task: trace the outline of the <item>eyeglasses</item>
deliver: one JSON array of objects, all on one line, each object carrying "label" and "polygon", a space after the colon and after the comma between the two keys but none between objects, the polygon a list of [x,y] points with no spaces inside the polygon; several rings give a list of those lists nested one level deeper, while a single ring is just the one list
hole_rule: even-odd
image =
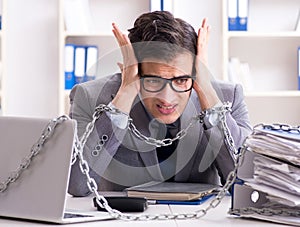
[{"label": "eyeglasses", "polygon": [[140,77],[143,89],[147,91],[148,92],[158,92],[164,89],[167,83],[171,85],[170,86],[174,91],[179,92],[186,92],[192,89],[195,77],[190,76],[186,75],[176,77],[169,79],[163,78],[159,76],[151,75],[144,75]]}]

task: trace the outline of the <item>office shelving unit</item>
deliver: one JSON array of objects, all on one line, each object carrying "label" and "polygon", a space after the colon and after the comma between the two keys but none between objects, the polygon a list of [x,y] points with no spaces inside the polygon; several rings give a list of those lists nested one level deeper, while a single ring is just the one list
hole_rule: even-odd
[{"label": "office shelving unit", "polygon": [[[0,0],[2,4],[2,29],[0,37],[0,56],[3,68],[2,74],[1,104],[4,115],[26,115],[43,117],[48,116],[52,117],[68,112],[69,92],[64,89],[64,45],[68,43],[97,45],[99,52],[99,66],[97,76],[103,76],[119,71],[116,63],[122,60],[119,52],[117,43],[111,32],[111,22],[116,22],[124,32],[131,27],[134,20],[142,13],[149,11],[150,5],[150,0],[130,0],[130,4],[122,0],[89,0],[91,16],[94,22],[94,30],[87,32],[74,32],[66,30],[64,18],[64,0],[48,1],[44,2],[35,0],[22,1],[18,0]],[[300,44],[300,33],[294,31],[298,12],[300,5],[300,0],[249,0],[249,24],[247,32],[228,32],[227,25],[227,1],[185,0],[187,1],[174,1],[174,14],[188,21],[197,29],[203,17],[207,16],[212,26],[212,32],[209,49],[210,66],[217,78],[228,80],[227,68],[229,57],[238,57],[241,61],[249,63],[254,87],[253,91],[245,91],[246,99],[252,123],[277,121],[300,125],[299,119],[300,109],[300,97],[297,85],[297,49]]]},{"label": "office shelving unit", "polygon": [[4,32],[5,24],[5,9],[4,11],[5,5],[4,0],[0,0],[0,14],[2,18],[1,19],[0,41],[0,115],[2,115],[3,111],[4,108],[5,110],[5,101],[4,103],[5,98],[4,94],[3,89],[5,89],[3,85],[5,82],[4,74],[5,66],[4,54],[5,44],[4,46],[5,40],[5,36]]},{"label": "office shelving unit", "polygon": [[120,71],[117,62],[122,62],[122,57],[114,36],[113,36],[111,23],[114,22],[126,33],[126,29],[127,29],[133,26],[133,21],[142,13],[149,11],[150,4],[149,0],[131,0],[129,5],[127,1],[119,0],[108,1],[104,0],[89,0],[89,9],[93,24],[93,28],[88,31],[75,31],[77,32],[68,31],[65,25],[65,17],[64,0],[59,2],[59,72],[59,109],[60,113],[68,113],[69,109],[69,101],[68,97],[70,90],[64,90],[64,48],[65,44],[70,43],[81,45],[98,45],[98,57],[97,78],[105,76]]},{"label": "office shelving unit", "polygon": [[300,113],[300,91],[298,91],[298,74],[297,69],[298,65],[297,54],[298,47],[300,46],[300,31],[294,31],[297,20],[298,11],[300,8],[300,0],[249,0],[248,15],[248,31],[228,31],[227,8],[227,1],[223,1],[223,73],[223,79],[228,81],[228,66],[229,58],[234,57],[239,58],[241,62],[247,62],[250,67],[251,76],[250,81],[253,85],[253,90],[245,90],[246,101],[249,108],[250,118],[253,124],[264,122],[268,123],[277,122],[283,122],[296,125],[300,125],[300,118],[298,117]]}]

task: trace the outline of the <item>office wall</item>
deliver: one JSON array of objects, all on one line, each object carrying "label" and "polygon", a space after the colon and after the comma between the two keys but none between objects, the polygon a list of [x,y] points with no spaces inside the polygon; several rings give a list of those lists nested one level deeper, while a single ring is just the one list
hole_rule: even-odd
[{"label": "office wall", "polygon": [[20,0],[8,0],[6,3],[6,17],[5,45],[5,67],[6,71],[5,86],[10,89],[5,89],[5,115],[35,116],[42,117],[52,117],[57,115],[58,109],[58,75],[58,66],[57,62],[58,56],[58,2],[51,0],[28,0],[24,1]]},{"label": "office wall", "polygon": [[175,0],[174,8],[174,12],[175,16],[182,18],[191,23],[193,27],[197,30],[201,25],[202,19],[207,16],[208,21],[211,26],[211,33],[210,37],[208,54],[209,64],[209,68],[212,74],[216,78],[222,78],[222,16],[222,5],[219,0]]}]

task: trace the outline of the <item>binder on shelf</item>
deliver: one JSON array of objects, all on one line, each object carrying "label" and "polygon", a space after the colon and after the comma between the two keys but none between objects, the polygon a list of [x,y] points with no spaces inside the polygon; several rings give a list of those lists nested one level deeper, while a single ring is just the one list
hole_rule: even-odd
[{"label": "binder on shelf", "polygon": [[228,30],[230,31],[234,31],[238,30],[238,20],[237,16],[238,8],[238,0],[227,0],[227,6],[228,26]]},{"label": "binder on shelf", "polygon": [[96,76],[97,68],[98,51],[98,47],[96,46],[87,46],[86,49],[86,68],[85,73],[86,71],[86,76],[85,81],[87,81],[94,80]]},{"label": "binder on shelf", "polygon": [[172,13],[173,13],[174,9],[173,11],[173,1],[175,0],[151,0],[150,3],[150,9],[152,12],[155,11],[168,11]]},{"label": "binder on shelf", "polygon": [[85,63],[86,47],[84,46],[76,46],[75,49],[75,67],[74,71],[75,79],[75,84],[81,83],[84,82],[85,70]]},{"label": "binder on shelf", "polygon": [[75,82],[74,69],[74,65],[75,49],[75,45],[71,44],[66,44],[65,47],[64,60],[64,64],[65,82],[65,89],[68,90],[72,88]]},{"label": "binder on shelf", "polygon": [[161,2],[164,0],[151,0],[150,3],[150,10],[151,12],[156,11],[160,11],[162,10],[161,6]]},{"label": "binder on shelf", "polygon": [[248,0],[238,0],[238,17],[238,30],[241,31],[247,31],[248,17]]},{"label": "binder on shelf", "polygon": [[298,89],[300,92],[300,47],[298,47]]},{"label": "binder on shelf", "polygon": [[161,3],[161,10],[165,11],[169,11],[169,12],[173,13],[173,0],[162,0]]}]

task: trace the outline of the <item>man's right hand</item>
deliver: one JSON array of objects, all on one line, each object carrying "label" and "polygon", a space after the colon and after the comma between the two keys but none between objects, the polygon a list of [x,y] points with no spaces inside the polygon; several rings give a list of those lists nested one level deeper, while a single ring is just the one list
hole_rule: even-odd
[{"label": "man's right hand", "polygon": [[138,72],[138,64],[134,52],[132,45],[127,35],[123,34],[114,22],[113,25],[113,33],[121,49],[123,60],[123,67],[121,71],[122,73],[122,80],[121,85],[118,92],[112,102],[113,105],[120,110],[126,113],[130,112],[132,104],[136,96],[140,90],[140,84]]}]

